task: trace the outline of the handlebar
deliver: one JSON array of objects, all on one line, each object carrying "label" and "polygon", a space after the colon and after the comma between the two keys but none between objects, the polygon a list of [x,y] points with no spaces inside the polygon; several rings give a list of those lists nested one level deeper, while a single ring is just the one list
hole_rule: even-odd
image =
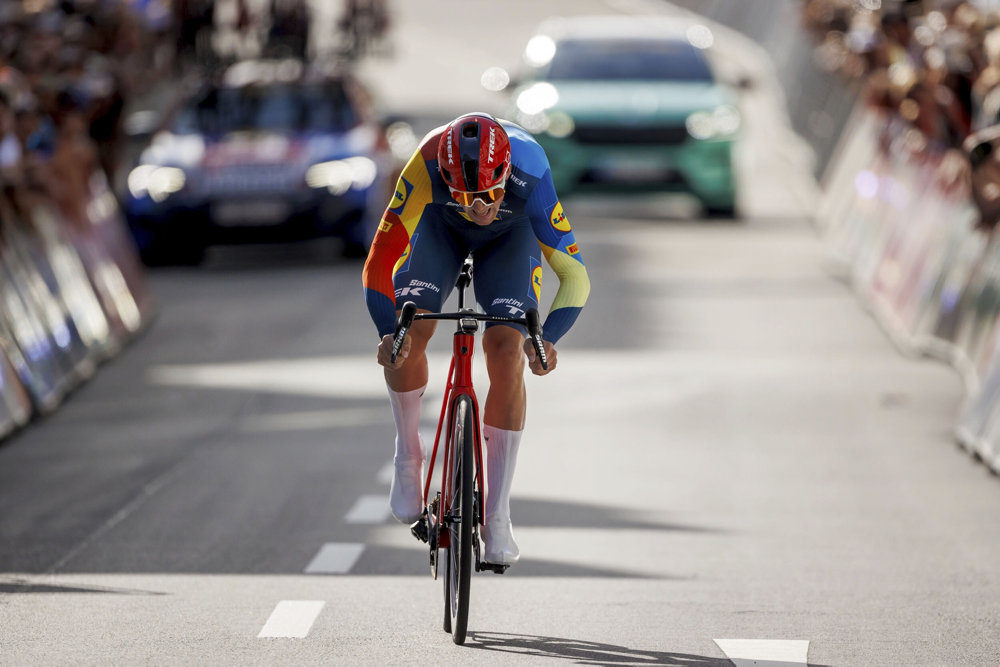
[{"label": "handlebar", "polygon": [[415,320],[429,319],[442,320],[459,320],[459,329],[463,320],[470,320],[518,324],[526,327],[534,349],[543,369],[548,370],[547,359],[542,338],[542,327],[537,309],[532,308],[526,309],[524,318],[497,316],[463,310],[451,313],[417,313],[416,305],[412,301],[408,301],[403,304],[396,324],[391,359],[392,364],[396,362],[398,353],[402,346],[406,335]]}]

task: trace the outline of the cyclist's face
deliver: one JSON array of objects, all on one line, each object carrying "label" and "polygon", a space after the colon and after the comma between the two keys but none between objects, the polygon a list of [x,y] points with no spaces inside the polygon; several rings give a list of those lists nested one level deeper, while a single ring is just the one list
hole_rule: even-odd
[{"label": "cyclist's face", "polygon": [[477,199],[473,201],[472,205],[463,207],[465,214],[476,224],[482,226],[489,225],[497,216],[504,197],[502,194],[497,200],[490,204],[485,204],[482,199]]}]

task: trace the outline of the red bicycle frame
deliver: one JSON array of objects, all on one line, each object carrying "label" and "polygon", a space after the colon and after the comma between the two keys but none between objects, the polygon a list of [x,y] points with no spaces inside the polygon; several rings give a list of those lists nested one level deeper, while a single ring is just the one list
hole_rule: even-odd
[{"label": "red bicycle frame", "polygon": [[[452,448],[452,438],[454,426],[453,411],[456,397],[464,394],[470,397],[473,408],[473,418],[475,437],[475,461],[477,486],[482,489],[483,472],[481,430],[479,418],[479,404],[474,390],[472,377],[475,336],[471,333],[460,330],[453,335],[453,353],[433,447],[423,492],[423,505],[427,506],[439,445],[444,424],[447,424],[443,460],[441,492],[442,496],[438,510],[438,521],[450,511],[449,505],[453,490],[453,481],[447,473],[452,467],[453,458],[455,454]],[[439,546],[446,547],[447,531],[440,534],[443,539]],[[479,523],[483,522],[482,512],[480,512]]]},{"label": "red bicycle frame", "polygon": [[[548,368],[542,337],[542,329],[536,308],[527,308],[523,318],[478,313],[473,309],[465,309],[465,290],[472,282],[472,261],[470,256],[465,262],[456,285],[458,289],[458,312],[446,313],[418,313],[414,302],[403,303],[397,322],[392,350],[391,361],[395,363],[409,329],[415,320],[458,320],[458,325],[453,340],[453,353],[433,447],[422,494],[425,511],[421,519],[411,527],[411,533],[424,542],[432,541],[432,551],[449,545],[449,532],[439,530],[445,518],[452,514],[450,504],[454,489],[454,481],[450,476],[456,454],[452,447],[454,432],[454,408],[460,397],[467,395],[472,405],[475,468],[473,487],[480,490],[478,523],[481,527],[485,520],[483,506],[485,499],[482,440],[478,401],[473,386],[473,356],[475,344],[475,335],[479,329],[479,322],[504,323],[525,326],[543,368]],[[430,490],[442,434],[447,421],[440,497],[438,503],[430,502]],[[441,543],[434,542],[439,534]]]}]

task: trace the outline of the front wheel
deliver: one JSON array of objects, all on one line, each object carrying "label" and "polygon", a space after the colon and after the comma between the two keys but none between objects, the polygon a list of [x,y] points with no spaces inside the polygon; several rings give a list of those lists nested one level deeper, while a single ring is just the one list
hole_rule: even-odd
[{"label": "front wheel", "polygon": [[452,478],[446,527],[449,533],[444,582],[445,596],[445,629],[451,631],[455,644],[463,644],[466,638],[470,595],[471,574],[473,567],[473,510],[475,466],[474,451],[475,438],[473,405],[469,396],[463,395],[457,398],[453,407],[453,424],[451,448],[453,455],[449,473]]}]

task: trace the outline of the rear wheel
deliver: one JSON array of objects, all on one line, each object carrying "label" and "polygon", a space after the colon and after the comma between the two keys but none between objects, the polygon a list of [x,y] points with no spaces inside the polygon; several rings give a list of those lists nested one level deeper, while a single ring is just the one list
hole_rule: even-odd
[{"label": "rear wheel", "polygon": [[446,568],[444,580],[445,598],[445,629],[451,631],[455,644],[463,644],[466,638],[470,595],[471,574],[473,567],[473,507],[475,463],[474,454],[474,413],[471,399],[464,395],[456,399],[453,410],[452,452],[453,458],[450,474],[452,478],[450,508],[446,528],[449,534],[449,544],[445,560]]}]

